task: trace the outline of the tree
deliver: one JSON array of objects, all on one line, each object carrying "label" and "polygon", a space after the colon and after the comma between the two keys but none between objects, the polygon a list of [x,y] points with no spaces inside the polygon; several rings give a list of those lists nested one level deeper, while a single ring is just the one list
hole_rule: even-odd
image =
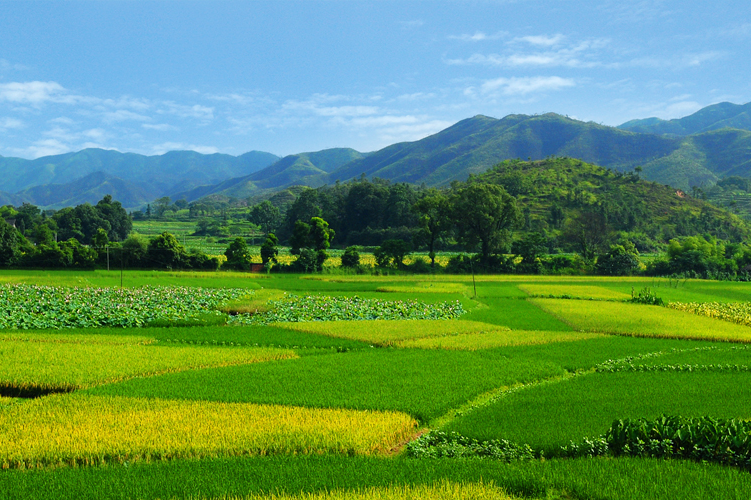
[{"label": "tree", "polygon": [[265,241],[261,247],[260,250],[262,262],[265,266],[270,262],[277,263],[277,259],[278,251],[277,246],[279,242],[277,238],[274,233],[268,233]]},{"label": "tree", "polygon": [[187,256],[185,249],[177,240],[175,236],[168,232],[164,232],[150,240],[147,251],[147,256],[150,263],[159,267],[168,268],[180,268],[184,266]]},{"label": "tree", "polygon": [[384,241],[382,245],[374,251],[374,256],[379,267],[385,267],[392,264],[398,268],[402,268],[404,259],[411,251],[411,244],[402,240],[391,239]]},{"label": "tree", "polygon": [[121,251],[123,252],[122,256],[124,261],[123,263],[129,267],[141,267],[146,265],[146,259],[149,243],[142,235],[135,233],[128,237],[122,244]]},{"label": "tree", "polygon": [[99,213],[102,219],[106,220],[110,226],[107,235],[110,241],[122,241],[126,239],[132,230],[132,221],[130,217],[119,201],[113,201],[112,196],[108,194],[103,197],[97,204],[95,208]]},{"label": "tree", "polygon": [[253,206],[250,211],[248,218],[250,222],[259,226],[264,233],[269,233],[277,229],[277,228],[281,222],[281,211],[267,200],[259,204]]},{"label": "tree", "polygon": [[483,183],[474,182],[455,186],[449,200],[451,218],[457,228],[459,239],[468,249],[475,248],[479,243],[481,260],[484,263],[490,262],[490,254],[500,253],[509,242],[511,230],[518,227],[521,217],[515,199],[500,186]]},{"label": "tree", "polygon": [[225,266],[230,269],[243,270],[250,270],[251,256],[250,250],[246,242],[243,238],[236,238],[228,247],[224,253],[227,258]]},{"label": "tree", "polygon": [[342,267],[347,267],[352,268],[357,267],[360,263],[360,257],[359,252],[360,248],[357,246],[348,246],[345,250],[341,258],[341,263]]},{"label": "tree", "polygon": [[310,247],[310,226],[298,219],[294,224],[294,228],[291,236],[289,240],[290,249],[290,253],[294,255],[299,255],[301,250],[301,249]]},{"label": "tree", "polygon": [[451,220],[449,217],[449,201],[447,196],[436,190],[431,190],[430,194],[422,198],[412,206],[412,210],[419,215],[419,219],[420,229],[415,236],[416,244],[427,244],[429,251],[429,256],[431,260],[431,266],[435,267],[435,246],[440,235],[449,230],[451,226]]},{"label": "tree", "polygon": [[611,229],[604,214],[600,211],[590,209],[580,213],[577,217],[568,221],[563,232],[563,238],[571,244],[585,261],[592,263],[598,253],[603,251],[611,236]]},{"label": "tree", "polygon": [[517,268],[519,272],[526,274],[539,274],[542,269],[541,257],[547,253],[547,239],[542,233],[528,233],[520,241],[516,242],[514,250],[516,254],[523,257]]},{"label": "tree", "polygon": [[598,257],[596,268],[599,274],[610,276],[619,276],[630,275],[639,270],[639,261],[638,252],[632,242],[624,242],[624,244],[611,245],[608,252]]},{"label": "tree", "polygon": [[11,266],[17,263],[21,256],[21,246],[20,241],[22,237],[18,231],[13,227],[0,218],[0,266],[6,267]]},{"label": "tree", "polygon": [[158,199],[154,201],[154,210],[157,217],[162,217],[169,207],[171,203],[171,200],[169,196],[165,196]]}]

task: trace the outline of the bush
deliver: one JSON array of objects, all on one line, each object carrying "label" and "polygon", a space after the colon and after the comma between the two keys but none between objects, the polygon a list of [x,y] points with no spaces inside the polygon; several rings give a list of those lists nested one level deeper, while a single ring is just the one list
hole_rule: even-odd
[{"label": "bush", "polygon": [[341,263],[342,267],[354,268],[360,265],[360,260],[360,247],[356,246],[350,246],[345,249],[344,253],[341,258]]}]

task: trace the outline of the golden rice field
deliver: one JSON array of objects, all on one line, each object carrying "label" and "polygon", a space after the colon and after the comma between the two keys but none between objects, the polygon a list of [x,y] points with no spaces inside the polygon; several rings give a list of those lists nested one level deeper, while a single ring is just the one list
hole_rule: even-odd
[{"label": "golden rice field", "polygon": [[[62,343],[20,340],[1,340],[0,345],[0,386],[18,389],[39,388],[47,390],[70,390],[134,377],[208,367],[225,366],[297,357],[293,351],[285,349],[224,347],[168,347],[120,344],[76,343]],[[50,334],[49,339],[57,335]]]},{"label": "golden rice field", "polygon": [[386,453],[415,432],[417,422],[404,413],[391,412],[304,408],[273,405],[115,397],[74,394],[49,396],[0,409],[0,463],[2,468],[28,468],[60,465],[118,463],[137,461],[246,455],[333,453],[349,455],[365,455]]},{"label": "golden rice field", "polygon": [[751,303],[746,302],[734,303],[720,303],[716,302],[700,303],[692,303],[670,302],[667,307],[680,311],[683,311],[699,315],[731,322],[747,326],[751,326]]},{"label": "golden rice field", "polygon": [[396,346],[404,348],[465,350],[471,351],[501,347],[524,345],[538,345],[562,342],[570,342],[604,337],[608,335],[591,332],[551,331],[510,330],[496,330],[483,333],[467,334],[407,340],[396,343]]},{"label": "golden rice field", "polygon": [[52,343],[77,343],[109,345],[146,345],[154,343],[156,340],[152,337],[144,336],[92,334],[76,334],[32,332],[23,330],[4,331],[0,330],[0,342],[7,341],[18,341]]},{"label": "golden rice field", "polygon": [[744,326],[663,307],[617,302],[597,302],[580,300],[550,299],[535,298],[530,301],[579,330],[625,335],[661,338],[675,338],[699,340],[714,340],[736,342],[751,342],[751,328]]},{"label": "golden rice field", "polygon": [[383,346],[390,346],[401,341],[423,338],[462,335],[476,335],[507,331],[508,328],[481,322],[462,320],[368,320],[366,321],[336,321],[285,323],[277,323],[272,326],[293,330],[339,338],[368,342],[374,345]]},{"label": "golden rice field", "polygon": [[544,284],[523,284],[518,286],[519,289],[532,296],[557,297],[561,297],[583,299],[608,300],[616,300],[627,299],[631,297],[629,294],[602,287],[586,285],[566,285]]},{"label": "golden rice field", "polygon": [[383,487],[375,487],[351,490],[335,490],[312,493],[304,493],[293,495],[255,495],[244,497],[221,497],[227,500],[406,500],[504,500],[514,498],[506,494],[504,490],[496,486],[492,481],[488,483],[456,483],[444,480],[437,483]]},{"label": "golden rice field", "polygon": [[442,293],[446,294],[450,293],[461,294],[468,294],[470,289],[466,285],[455,283],[444,283],[420,282],[412,286],[384,286],[376,288],[376,291],[388,293]]}]

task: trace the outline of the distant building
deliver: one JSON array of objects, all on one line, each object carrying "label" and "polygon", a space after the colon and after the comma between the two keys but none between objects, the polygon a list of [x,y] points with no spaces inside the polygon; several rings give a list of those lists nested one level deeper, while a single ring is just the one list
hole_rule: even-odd
[{"label": "distant building", "polygon": [[263,263],[251,263],[250,266],[250,272],[255,273],[259,273],[264,271],[265,267]]},{"label": "distant building", "polygon": [[16,224],[15,226],[16,219],[5,219],[5,222],[9,224],[11,226],[15,228],[16,228]]}]

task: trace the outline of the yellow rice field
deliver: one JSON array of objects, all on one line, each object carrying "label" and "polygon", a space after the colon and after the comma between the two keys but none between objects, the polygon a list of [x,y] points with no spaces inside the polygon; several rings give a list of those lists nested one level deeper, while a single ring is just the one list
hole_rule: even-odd
[{"label": "yellow rice field", "polygon": [[616,291],[602,287],[587,285],[568,285],[546,284],[522,284],[517,287],[531,296],[538,296],[547,297],[551,296],[558,297],[562,297],[566,296],[572,298],[586,299],[605,300],[613,299],[617,300],[631,298],[630,294]]},{"label": "yellow rice field", "polygon": [[0,408],[0,463],[3,468],[25,468],[62,465],[116,463],[171,459],[246,455],[336,453],[351,455],[364,455],[386,453],[413,434],[417,425],[415,420],[404,413],[291,407],[275,405],[112,397],[74,394],[48,396],[17,405]]},{"label": "yellow rice field", "polygon": [[290,323],[278,323],[273,325],[278,327],[339,338],[362,341],[381,346],[389,346],[401,341],[422,338],[447,336],[484,334],[507,331],[507,327],[474,321],[456,320],[371,320],[367,321],[334,321]]},{"label": "yellow rice field", "polygon": [[199,368],[225,366],[297,357],[293,351],[287,349],[219,347],[169,347],[119,344],[60,343],[22,340],[1,340],[0,345],[0,385],[19,389],[36,388],[60,390],[71,390],[134,377]]},{"label": "yellow rice field", "polygon": [[751,328],[724,321],[664,307],[616,302],[600,302],[559,299],[529,299],[535,304],[576,328],[584,331],[649,337],[728,341],[733,342],[751,342]]},{"label": "yellow rice field", "polygon": [[498,330],[497,330],[479,334],[465,334],[428,338],[422,338],[402,341],[397,343],[397,347],[410,348],[435,349],[464,350],[478,350],[521,345],[537,345],[562,342],[568,342],[584,340],[595,338],[606,337],[604,334],[587,332],[557,331]]}]

